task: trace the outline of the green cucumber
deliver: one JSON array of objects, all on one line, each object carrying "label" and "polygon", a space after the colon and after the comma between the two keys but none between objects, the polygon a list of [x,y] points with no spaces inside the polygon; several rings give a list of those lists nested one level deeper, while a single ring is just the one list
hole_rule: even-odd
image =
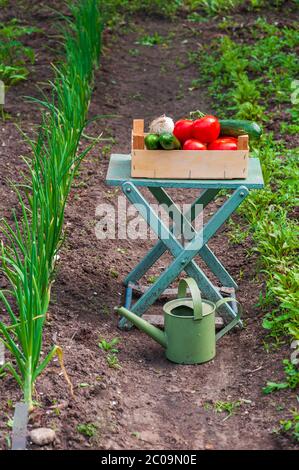
[{"label": "green cucumber", "polygon": [[260,126],[255,122],[244,120],[229,119],[227,120],[219,120],[221,128],[220,131],[220,136],[230,136],[237,137],[240,135],[245,135],[247,134],[250,138],[255,139],[259,139],[262,134],[262,130]]},{"label": "green cucumber", "polygon": [[164,150],[177,150],[181,149],[181,145],[179,141],[173,134],[169,133],[162,133],[159,138],[159,142],[161,146]]},{"label": "green cucumber", "polygon": [[155,134],[149,134],[144,138],[146,148],[149,150],[157,150],[162,147],[160,147],[159,139],[159,135]]}]

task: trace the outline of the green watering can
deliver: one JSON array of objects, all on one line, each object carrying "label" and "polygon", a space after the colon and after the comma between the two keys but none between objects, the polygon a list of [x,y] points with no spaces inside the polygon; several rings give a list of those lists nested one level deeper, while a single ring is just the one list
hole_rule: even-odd
[{"label": "green watering can", "polygon": [[[215,313],[218,308],[225,303],[236,300],[232,298],[221,299],[215,303],[201,298],[201,294],[196,282],[193,278],[187,278],[180,281],[178,289],[178,298],[168,302],[163,306],[164,314],[164,332],[149,323],[137,315],[123,307],[117,308],[117,312],[124,317],[159,343],[166,349],[166,356],[170,361],[180,364],[199,364],[209,361],[215,357],[216,351],[216,341],[220,338],[238,323],[241,315],[239,314],[219,332],[215,335]],[[186,297],[186,292],[188,286],[192,297]]]}]

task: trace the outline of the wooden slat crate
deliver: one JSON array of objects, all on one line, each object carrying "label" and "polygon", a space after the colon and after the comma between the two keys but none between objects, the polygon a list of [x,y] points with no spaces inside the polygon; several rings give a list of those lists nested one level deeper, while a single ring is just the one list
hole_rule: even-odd
[{"label": "wooden slat crate", "polygon": [[233,151],[215,150],[198,151],[174,150],[149,150],[145,149],[144,140],[146,133],[144,133],[144,120],[140,119],[133,120],[131,163],[131,176],[138,178],[177,179],[245,179],[248,174],[248,162],[249,158],[248,135],[238,136],[238,150]]}]

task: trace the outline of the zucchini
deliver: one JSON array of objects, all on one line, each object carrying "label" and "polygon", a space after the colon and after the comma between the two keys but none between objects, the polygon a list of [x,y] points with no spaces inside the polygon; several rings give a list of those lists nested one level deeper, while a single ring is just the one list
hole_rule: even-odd
[{"label": "zucchini", "polygon": [[146,148],[149,150],[156,150],[160,148],[161,148],[159,142],[159,135],[155,134],[148,134],[145,138],[144,140]]},{"label": "zucchini", "polygon": [[255,122],[244,120],[239,120],[229,119],[227,120],[219,120],[221,128],[220,131],[220,136],[230,136],[237,137],[240,135],[245,135],[247,134],[250,138],[255,139],[259,139],[262,134],[262,130],[260,126]]},{"label": "zucchini", "polygon": [[161,146],[164,150],[177,150],[181,149],[181,145],[179,141],[173,134],[169,133],[162,133],[159,138],[159,142]]}]

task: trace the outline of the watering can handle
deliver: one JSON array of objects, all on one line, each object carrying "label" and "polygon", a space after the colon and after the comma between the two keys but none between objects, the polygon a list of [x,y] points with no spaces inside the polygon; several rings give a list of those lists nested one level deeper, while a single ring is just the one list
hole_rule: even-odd
[{"label": "watering can handle", "polygon": [[194,320],[201,320],[202,318],[202,306],[201,293],[195,280],[194,279],[189,277],[185,279],[181,279],[178,286],[178,298],[185,298],[186,296],[187,287],[189,287],[190,292],[193,303],[194,315]]},{"label": "watering can handle", "polygon": [[224,304],[230,302],[234,301],[240,305],[240,309],[238,309],[238,312],[235,318],[230,322],[216,334],[216,341],[222,337],[224,335],[239,322],[240,318],[241,311],[241,304],[235,298],[231,297],[227,298],[224,298],[217,301],[215,305],[216,305],[216,310]]}]

